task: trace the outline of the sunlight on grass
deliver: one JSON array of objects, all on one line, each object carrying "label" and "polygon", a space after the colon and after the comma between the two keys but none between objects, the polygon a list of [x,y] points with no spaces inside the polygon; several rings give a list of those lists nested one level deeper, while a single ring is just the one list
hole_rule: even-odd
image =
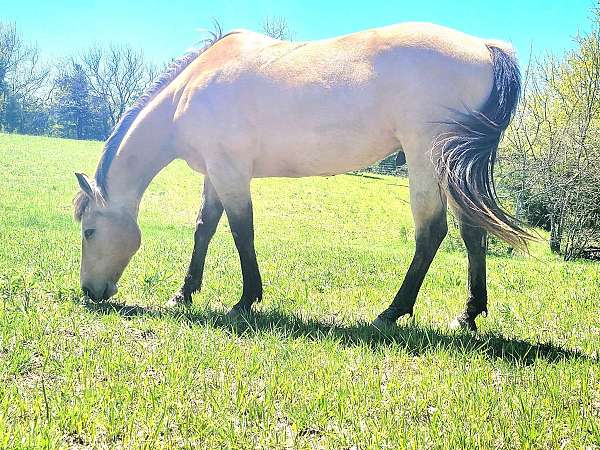
[{"label": "sunlight on grass", "polygon": [[412,256],[413,232],[406,179],[387,177],[370,178],[346,175],[324,178],[255,180],[253,184],[257,250],[266,292],[254,315],[238,323],[227,322],[221,314],[237,301],[242,288],[239,262],[226,220],[221,223],[209,251],[204,288],[189,311],[168,311],[161,306],[181,284],[190,253],[202,179],[179,161],[159,175],[144,198],[140,219],[144,243],[120,282],[120,292],[112,304],[91,307],[80,300],[78,276],[80,230],[71,217],[71,201],[76,189],[74,170],[93,174],[102,144],[0,134],[0,448],[62,447],[85,448],[175,447],[236,448],[417,448],[430,447],[463,448],[597,448],[600,444],[600,306],[599,263],[584,262],[564,263],[541,244],[533,246],[532,256],[509,255],[505,246],[494,242],[488,262],[490,315],[479,319],[478,336],[450,332],[446,324],[461,310],[465,299],[466,258],[454,224],[423,285],[412,319],[403,319],[398,329],[380,334],[367,324],[391,302]]}]

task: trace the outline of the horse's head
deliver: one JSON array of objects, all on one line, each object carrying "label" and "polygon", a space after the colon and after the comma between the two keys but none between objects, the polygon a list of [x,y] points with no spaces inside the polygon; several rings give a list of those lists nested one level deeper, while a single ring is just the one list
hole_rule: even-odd
[{"label": "horse's head", "polygon": [[94,301],[100,301],[108,299],[117,292],[117,283],[131,258],[140,247],[141,239],[141,232],[134,217],[124,208],[117,205],[111,205],[93,181],[83,174],[76,174],[81,190],[75,198],[75,218],[81,222],[82,228],[82,253],[80,275],[81,289]]}]

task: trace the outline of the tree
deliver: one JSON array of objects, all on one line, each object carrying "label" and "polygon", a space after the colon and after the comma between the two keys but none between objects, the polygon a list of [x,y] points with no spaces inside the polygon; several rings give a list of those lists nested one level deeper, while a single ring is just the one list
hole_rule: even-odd
[{"label": "tree", "polygon": [[15,131],[23,133],[29,132],[27,125],[30,119],[29,114],[33,111],[32,104],[38,106],[38,95],[44,87],[49,71],[41,62],[38,48],[24,41],[13,23],[5,24],[0,21],[0,128],[9,131]]},{"label": "tree", "polygon": [[265,34],[275,39],[282,40],[293,40],[294,34],[290,28],[285,18],[277,16],[272,16],[264,18],[262,25],[262,29]]},{"label": "tree", "polygon": [[127,46],[111,45],[107,47],[97,46],[78,56],[72,58],[71,64],[80,66],[85,76],[90,91],[94,96],[102,101],[108,113],[106,129],[110,130],[114,127],[128,107],[140,96],[153,79],[154,69],[145,59],[143,52]]},{"label": "tree", "polygon": [[60,71],[54,83],[55,87],[53,91],[52,101],[53,133],[59,136],[77,139],[103,139],[109,131],[106,127],[108,113],[102,100],[92,94],[87,77],[81,65],[73,62],[67,64]]},{"label": "tree", "polygon": [[541,225],[550,232],[549,246],[553,251],[563,253],[565,260],[583,256],[592,248],[600,246],[600,172],[597,165],[600,160],[600,16],[597,10],[593,31],[576,38],[576,49],[568,53],[561,59],[549,57],[534,65],[527,78],[525,94],[516,118],[508,132],[505,165],[508,169],[508,186],[516,194],[517,212],[535,225]]}]

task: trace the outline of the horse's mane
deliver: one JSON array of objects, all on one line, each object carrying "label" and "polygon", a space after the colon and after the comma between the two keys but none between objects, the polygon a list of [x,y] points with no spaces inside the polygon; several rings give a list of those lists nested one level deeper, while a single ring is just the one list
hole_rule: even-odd
[{"label": "horse's mane", "polygon": [[[151,85],[122,116],[113,129],[104,145],[104,149],[96,170],[93,189],[97,201],[105,203],[107,198],[107,185],[108,171],[125,135],[141,111],[190,64],[210,47],[231,33],[223,35],[220,25],[215,22],[215,31],[209,31],[210,37],[203,41],[204,45],[200,48],[188,52],[182,57],[171,62],[163,73],[155,79]],[[80,190],[73,200],[75,219],[79,221],[88,205],[90,197]]]}]

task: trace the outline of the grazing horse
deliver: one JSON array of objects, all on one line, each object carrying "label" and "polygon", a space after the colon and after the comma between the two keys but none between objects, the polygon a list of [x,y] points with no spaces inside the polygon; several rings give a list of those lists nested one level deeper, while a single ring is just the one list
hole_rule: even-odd
[{"label": "grazing horse", "polygon": [[229,314],[245,312],[264,295],[255,251],[250,183],[253,177],[298,177],[339,174],[363,168],[402,148],[409,170],[411,207],[415,225],[416,249],[404,281],[390,306],[373,323],[379,327],[393,324],[401,315],[412,314],[417,294],[432,260],[447,232],[446,213],[448,202],[456,212],[468,254],[468,298],[464,312],[457,317],[455,325],[475,330],[475,318],[487,309],[485,256],[487,231],[515,245],[523,245],[530,236],[498,204],[493,182],[493,168],[499,141],[514,112],[520,93],[520,72],[509,44],[476,38],[451,29],[424,23],[406,23],[313,42],[286,42],[244,30],[216,36],[205,47],[176,61],[121,119],[106,142],[94,179],[76,173],[81,190],[75,199],[75,217],[82,222],[82,256],[80,278],[83,291],[94,300],[105,300],[116,293],[118,280],[142,241],[137,219],[141,197],[155,175],[177,157],[205,176],[202,203],[196,225],[192,258],[181,289],[171,298],[171,304],[189,304],[201,285],[207,247],[225,210],[240,258],[243,281],[242,297]]}]

